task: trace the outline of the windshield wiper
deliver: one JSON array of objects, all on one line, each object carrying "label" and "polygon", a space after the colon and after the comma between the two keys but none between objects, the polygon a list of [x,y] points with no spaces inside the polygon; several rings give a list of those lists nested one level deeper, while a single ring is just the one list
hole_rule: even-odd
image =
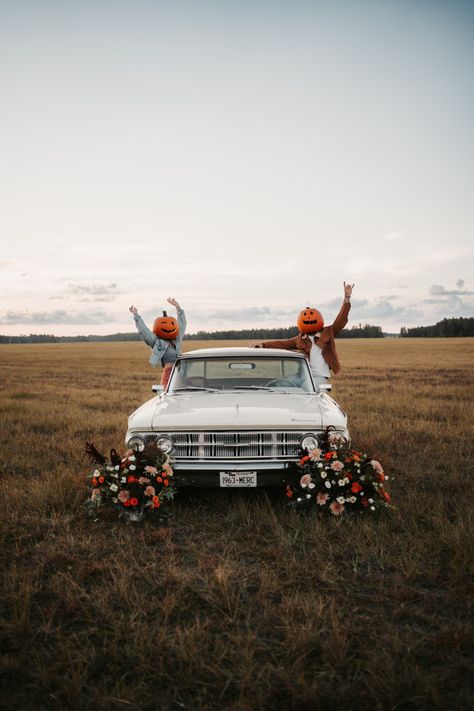
[{"label": "windshield wiper", "polygon": [[275,392],[275,389],[266,386],[250,385],[243,385],[239,386],[234,386],[233,389],[249,389],[264,390],[272,392]]},{"label": "windshield wiper", "polygon": [[195,386],[186,386],[188,387],[183,387],[174,389],[171,393],[171,394],[182,391],[194,391],[217,392],[221,392],[220,390],[211,388]]}]

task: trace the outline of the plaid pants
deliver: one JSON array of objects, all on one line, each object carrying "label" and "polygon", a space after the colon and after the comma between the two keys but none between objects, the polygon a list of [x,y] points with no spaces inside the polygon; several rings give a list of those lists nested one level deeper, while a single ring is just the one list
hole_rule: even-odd
[{"label": "plaid pants", "polygon": [[166,388],[170,377],[173,365],[174,364],[166,364],[163,368],[161,378],[161,385],[165,388]]}]

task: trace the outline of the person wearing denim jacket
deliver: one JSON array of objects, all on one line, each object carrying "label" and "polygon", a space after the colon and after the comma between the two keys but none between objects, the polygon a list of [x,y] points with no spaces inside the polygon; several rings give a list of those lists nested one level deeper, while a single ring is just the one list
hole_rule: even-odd
[{"label": "person wearing denim jacket", "polygon": [[133,314],[136,327],[145,342],[152,350],[149,362],[153,367],[162,366],[163,370],[161,381],[162,385],[166,386],[171,372],[172,367],[177,357],[181,354],[183,337],[185,333],[186,325],[186,319],[185,312],[174,298],[168,297],[167,302],[176,307],[179,330],[178,336],[173,340],[166,340],[159,337],[147,327],[135,306],[131,306],[129,310]]}]

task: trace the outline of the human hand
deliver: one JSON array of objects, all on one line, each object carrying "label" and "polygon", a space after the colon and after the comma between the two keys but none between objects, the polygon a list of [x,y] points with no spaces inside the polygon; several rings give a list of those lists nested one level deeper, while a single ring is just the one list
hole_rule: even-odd
[{"label": "human hand", "polygon": [[344,294],[345,298],[350,299],[351,297],[352,291],[355,284],[346,284],[345,280],[343,283],[344,287]]},{"label": "human hand", "polygon": [[168,303],[169,303],[175,307],[178,311],[180,309],[180,305],[179,304],[174,298],[170,297],[167,298]]},{"label": "human hand", "polygon": [[133,314],[136,315],[138,312],[137,308],[133,305],[129,307],[129,311]]}]

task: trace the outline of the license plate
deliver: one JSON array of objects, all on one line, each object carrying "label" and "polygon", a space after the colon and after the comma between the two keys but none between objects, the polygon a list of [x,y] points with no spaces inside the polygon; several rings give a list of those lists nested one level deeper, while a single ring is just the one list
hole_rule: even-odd
[{"label": "license plate", "polygon": [[253,471],[230,471],[228,472],[220,472],[220,487],[257,487],[257,472]]}]

